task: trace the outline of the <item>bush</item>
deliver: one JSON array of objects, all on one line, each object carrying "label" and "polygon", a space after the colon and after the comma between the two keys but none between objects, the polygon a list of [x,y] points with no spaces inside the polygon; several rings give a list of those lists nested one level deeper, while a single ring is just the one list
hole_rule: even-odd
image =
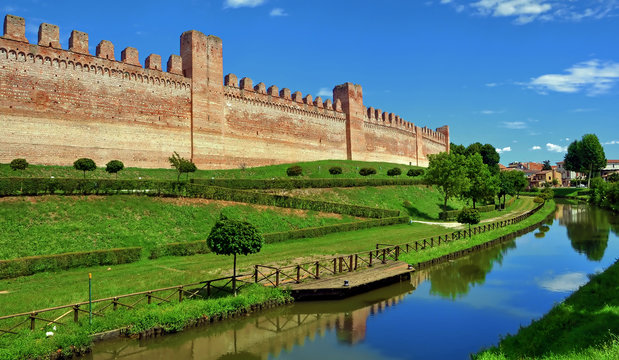
[{"label": "bush", "polygon": [[116,174],[120,171],[124,169],[124,164],[119,160],[112,160],[106,164],[106,172],[112,174]]},{"label": "bush", "polygon": [[96,169],[96,165],[94,161],[92,159],[86,158],[80,158],[73,163],[73,167],[77,170],[79,171],[83,171],[84,175],[84,179],[86,171],[93,171]]},{"label": "bush", "polygon": [[464,208],[458,215],[456,220],[460,223],[469,225],[469,232],[470,230],[470,226],[479,223],[481,219],[480,211],[476,209],[470,208]]},{"label": "bush", "polygon": [[347,187],[378,186],[402,185],[406,186],[422,184],[424,180],[420,179],[386,178],[388,179],[370,178],[327,178],[305,179],[283,178],[281,179],[191,179],[190,183],[212,186],[240,189],[291,189],[314,188]]},{"label": "bush", "polygon": [[67,253],[52,255],[26,257],[9,260],[0,260],[0,279],[10,278],[29,275],[40,272],[63,270],[71,268],[102,265],[114,265],[135,262],[141,258],[142,247],[131,247],[126,248]]},{"label": "bush", "polygon": [[338,166],[334,166],[329,169],[329,173],[332,175],[338,175],[343,173],[342,168]]},{"label": "bush", "polygon": [[420,176],[424,174],[424,170],[422,169],[409,169],[407,173],[407,176],[411,177],[415,177]]},{"label": "bush", "polygon": [[617,182],[619,182],[619,172],[615,172],[611,174],[607,177],[607,180],[612,183]]},{"label": "bush", "polygon": [[366,176],[376,174],[376,169],[369,167],[371,168],[361,168],[359,172],[360,175],[362,176]]},{"label": "bush", "polygon": [[402,172],[400,168],[396,167],[391,169],[390,168],[387,172],[387,175],[390,176],[398,176],[402,174]]},{"label": "bush", "polygon": [[295,166],[289,167],[286,171],[287,175],[290,176],[298,176],[302,175],[302,169],[300,166],[296,165]]},{"label": "bush", "polygon": [[544,203],[545,200],[541,197],[539,196],[537,196],[533,199],[534,203],[540,204]]},{"label": "bush", "polygon": [[13,159],[10,163],[10,168],[15,171],[16,170],[25,170],[28,166],[29,165],[26,159],[20,158],[16,158],[18,159]]}]

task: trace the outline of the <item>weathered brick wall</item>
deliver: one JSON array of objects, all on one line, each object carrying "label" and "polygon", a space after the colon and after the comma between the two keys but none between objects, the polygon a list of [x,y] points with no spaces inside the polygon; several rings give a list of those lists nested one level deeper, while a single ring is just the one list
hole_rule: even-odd
[{"label": "weathered brick wall", "polygon": [[[179,75],[144,69],[138,66],[81,53],[63,50],[47,46],[40,46],[0,37],[0,117],[2,132],[0,139],[0,162],[6,163],[14,158],[23,157],[33,163],[66,165],[81,157],[91,157],[101,166],[111,159],[121,159],[126,166],[167,167],[167,158],[174,150],[188,157],[190,145],[190,80]],[[46,44],[56,44],[53,39]],[[87,43],[82,51],[87,52]]]},{"label": "weathered brick wall", "polygon": [[435,131],[415,126],[396,115],[363,106],[362,86],[347,83],[334,87],[333,101],[271,86],[267,89],[263,82],[254,86],[250,78],[237,79],[233,73],[223,77],[222,39],[191,30],[182,34],[180,40],[180,55],[171,55],[167,63],[167,72],[163,72],[161,56],[150,54],[141,66],[137,49],[129,47],[121,51],[120,60],[116,60],[113,43],[103,40],[96,47],[96,54],[90,55],[88,34],[72,31],[68,50],[61,50],[58,26],[41,24],[37,46],[26,39],[24,19],[8,15],[5,19],[4,37],[0,37],[0,140],[0,162],[5,163],[22,156],[32,163],[68,165],[80,157],[91,157],[101,166],[111,159],[120,159],[128,166],[151,167],[169,167],[167,159],[174,150],[184,157],[192,158],[199,168],[229,168],[326,159],[347,159],[391,162],[426,166],[428,154],[448,150],[449,130],[446,126]]}]

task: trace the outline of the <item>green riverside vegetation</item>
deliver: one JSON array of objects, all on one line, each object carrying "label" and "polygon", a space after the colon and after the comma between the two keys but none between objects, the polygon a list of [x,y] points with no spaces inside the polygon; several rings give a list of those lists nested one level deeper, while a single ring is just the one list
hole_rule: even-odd
[{"label": "green riverside vegetation", "polygon": [[[153,304],[134,310],[129,310],[122,308],[116,311],[107,311],[105,317],[93,317],[93,324],[89,325],[88,316],[82,316],[78,324],[70,322],[53,330],[51,325],[34,331],[25,330],[15,335],[11,334],[6,334],[0,338],[0,360],[30,359],[45,356],[52,353],[60,352],[65,355],[72,355],[72,347],[79,349],[84,349],[92,344],[92,339],[90,335],[104,331],[128,327],[126,333],[130,335],[158,327],[167,332],[177,332],[203,318],[225,318],[240,311],[249,311],[252,305],[263,304],[269,302],[281,304],[290,301],[290,296],[280,289],[263,287],[258,285],[252,285],[241,290],[236,297],[223,297],[219,298],[187,300],[181,303],[176,303],[159,305]],[[54,336],[46,337],[46,331],[54,331]]]},{"label": "green riverside vegetation", "polygon": [[592,276],[590,282],[582,287],[540,319],[534,321],[528,326],[520,329],[516,335],[509,335],[502,339],[498,345],[477,354],[474,358],[480,360],[523,359],[541,359],[556,360],[579,359],[613,360],[619,358],[619,261],[615,261],[607,270],[600,274]]}]

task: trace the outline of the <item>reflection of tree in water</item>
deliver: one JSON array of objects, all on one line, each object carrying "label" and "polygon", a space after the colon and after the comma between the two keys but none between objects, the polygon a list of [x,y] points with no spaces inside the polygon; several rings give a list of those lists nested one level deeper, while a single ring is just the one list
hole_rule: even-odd
[{"label": "reflection of tree in water", "polygon": [[468,293],[470,287],[476,284],[483,284],[487,273],[491,270],[495,262],[502,263],[503,257],[508,250],[516,248],[515,241],[510,241],[485,250],[479,251],[458,260],[440,265],[431,271],[430,275],[431,285],[430,294],[437,295],[447,298],[454,299]]},{"label": "reflection of tree in water", "polygon": [[566,226],[567,234],[570,239],[573,249],[580,253],[584,253],[590,261],[598,261],[602,259],[606,249],[611,228],[611,221],[615,222],[614,229],[616,229],[616,219],[610,219],[610,213],[604,210],[584,204],[578,204],[572,205],[568,204],[564,204],[562,209],[563,213],[561,224]]}]

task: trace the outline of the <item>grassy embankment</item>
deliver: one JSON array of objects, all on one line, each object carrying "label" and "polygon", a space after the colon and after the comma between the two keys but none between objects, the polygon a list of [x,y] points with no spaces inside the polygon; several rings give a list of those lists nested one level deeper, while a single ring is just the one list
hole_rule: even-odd
[{"label": "grassy embankment", "polygon": [[[439,213],[443,211],[443,198],[439,191],[432,187],[420,185],[421,186],[392,186],[348,188],[303,189],[285,190],[273,190],[274,193],[325,201],[329,201],[380,208],[399,210],[403,214],[409,214],[413,219],[439,221]],[[504,211],[494,211],[481,213],[482,220],[502,216],[509,212],[526,211],[530,206],[531,198],[523,198],[520,202],[516,201]],[[448,201],[448,210],[460,209],[467,204],[459,198],[453,198]]]},{"label": "grassy embankment", "polygon": [[[401,178],[409,178],[406,174],[409,169],[419,167],[381,162],[367,162],[348,160],[321,160],[323,161],[305,162],[248,168],[244,169],[212,170],[199,170],[188,176],[192,178],[197,178],[258,179],[287,178],[286,169],[291,166],[298,165],[303,168],[303,175],[295,178],[328,178],[335,177],[327,171],[334,166],[342,167],[343,173],[336,177],[341,178],[365,178],[358,174],[360,167],[374,167],[378,173],[367,178],[393,178],[386,175],[388,169],[399,167],[402,171]],[[24,171],[12,171],[8,164],[0,164],[0,177],[34,177],[79,178],[83,177],[83,173],[74,169],[71,165],[65,166],[31,165]],[[177,176],[176,170],[169,168],[159,169],[127,168],[118,173],[118,179],[135,179],[176,180]],[[116,176],[105,172],[105,164],[96,164],[99,166],[95,171],[86,173],[86,178],[116,178]],[[181,177],[186,179],[186,174]]]},{"label": "grassy embankment", "polygon": [[[82,350],[92,345],[91,335],[96,333],[125,327],[129,326],[126,334],[135,334],[155,328],[161,328],[167,332],[176,332],[206,318],[225,318],[248,312],[256,305],[267,304],[280,304],[290,301],[289,295],[278,289],[262,287],[258,285],[254,285],[241,290],[237,297],[227,297],[202,300],[187,300],[181,303],[159,305],[151,304],[135,310],[127,310],[122,308],[114,312],[107,312],[105,317],[94,317],[92,326],[88,324],[88,316],[82,316],[78,324],[70,322],[53,330],[51,325],[34,331],[24,330],[17,334],[6,334],[0,338],[0,360],[30,359],[47,356],[52,353],[62,353],[70,356],[73,352],[72,347]],[[46,331],[54,331],[54,336],[46,337]]]},{"label": "grassy embankment", "polygon": [[520,329],[516,335],[509,335],[502,339],[498,345],[477,354],[474,358],[481,360],[524,359],[539,359],[556,360],[579,359],[613,360],[619,358],[619,261],[617,261],[604,272],[593,276],[588,284],[583,286],[564,301],[558,304],[542,318],[534,321],[528,326]]},{"label": "grassy embankment", "polygon": [[451,242],[419,252],[412,252],[402,255],[402,260],[412,264],[427,261],[454,252],[472,247],[476,245],[484,243],[514,232],[540,222],[546,218],[550,214],[554,211],[555,205],[554,201],[548,201],[539,211],[528,218],[516,224],[509,225],[505,227],[456,241]]},{"label": "grassy embankment", "polygon": [[230,218],[243,219],[253,224],[263,233],[279,232],[309,227],[330,225],[359,220],[351,216],[310,211],[196,199],[158,198],[141,196],[116,195],[112,196],[86,196],[66,197],[62,196],[18,197],[0,199],[0,226],[3,230],[0,240],[0,260],[27,256],[55,254],[67,252],[140,246],[147,250],[166,243],[204,240],[221,212]]}]

